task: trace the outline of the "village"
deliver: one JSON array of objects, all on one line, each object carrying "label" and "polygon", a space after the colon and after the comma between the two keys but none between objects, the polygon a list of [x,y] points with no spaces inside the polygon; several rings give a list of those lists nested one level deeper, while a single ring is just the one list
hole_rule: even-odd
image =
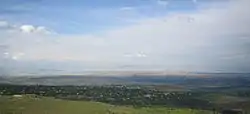
[{"label": "village", "polygon": [[16,95],[16,96],[24,94],[34,94],[39,96],[43,96],[54,97],[59,99],[78,100],[96,101],[101,102],[118,105],[130,105],[137,106],[166,105],[170,105],[175,106],[184,107],[205,108],[211,105],[207,101],[200,99],[196,99],[199,93],[187,92],[167,92],[159,91],[155,89],[148,89],[141,86],[112,85],[105,86],[43,86],[39,85],[29,86],[21,86],[8,85],[0,87],[0,95]]},{"label": "village", "polygon": [[[38,100],[43,97],[51,97],[57,99],[67,100],[74,101],[85,101],[100,102],[114,105],[115,106],[122,106],[145,107],[152,107],[159,106],[177,108],[185,108],[203,110],[208,110],[216,112],[220,111],[224,114],[238,114],[242,114],[243,110],[231,108],[223,110],[223,106],[219,107],[210,100],[203,96],[208,96],[209,92],[193,91],[162,91],[152,88],[148,88],[144,86],[140,85],[108,85],[96,86],[92,85],[76,86],[55,86],[33,85],[0,85],[0,96],[12,96],[13,98],[22,99],[23,96],[27,97],[28,96],[34,100]],[[245,97],[249,97],[249,92],[245,91],[246,92],[239,92],[236,96]],[[214,92],[212,95],[215,96]]]}]

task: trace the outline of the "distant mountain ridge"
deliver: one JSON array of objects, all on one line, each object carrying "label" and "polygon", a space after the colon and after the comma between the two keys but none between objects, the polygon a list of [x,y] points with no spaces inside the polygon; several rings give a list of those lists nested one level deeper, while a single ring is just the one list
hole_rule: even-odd
[{"label": "distant mountain ridge", "polygon": [[191,87],[198,86],[202,87],[217,86],[246,86],[250,85],[250,73],[205,73],[207,74],[191,75],[192,74],[181,75],[175,76],[177,75],[166,75],[162,76],[154,75],[136,75],[128,76],[130,75],[124,76],[125,75],[117,76],[112,76],[114,75],[108,76],[109,75],[101,76],[92,75],[87,76],[75,75],[64,75],[52,76],[30,77],[32,76],[26,77],[0,77],[0,83],[15,84],[19,84],[32,85],[36,84],[43,85],[99,85],[120,84],[154,84],[160,84],[179,85],[187,87]]}]

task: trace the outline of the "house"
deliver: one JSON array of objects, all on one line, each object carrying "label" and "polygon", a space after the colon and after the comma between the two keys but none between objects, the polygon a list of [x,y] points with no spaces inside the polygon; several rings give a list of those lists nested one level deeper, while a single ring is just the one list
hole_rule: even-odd
[{"label": "house", "polygon": [[243,114],[243,110],[239,109],[226,109],[228,110],[223,110],[221,114]]},{"label": "house", "polygon": [[23,96],[21,95],[13,95],[14,98],[21,98]]}]

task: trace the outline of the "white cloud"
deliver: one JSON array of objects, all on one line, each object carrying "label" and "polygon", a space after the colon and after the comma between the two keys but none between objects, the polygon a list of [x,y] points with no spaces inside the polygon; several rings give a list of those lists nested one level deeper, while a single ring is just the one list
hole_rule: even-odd
[{"label": "white cloud", "polygon": [[9,26],[9,23],[5,21],[0,21],[0,28],[4,28]]},{"label": "white cloud", "polygon": [[11,59],[16,60],[20,59],[16,56],[12,56]]},{"label": "white cloud", "polygon": [[34,26],[30,25],[22,25],[20,28],[21,32],[27,33],[31,33],[37,30],[36,29]]},{"label": "white cloud", "polygon": [[[71,35],[44,35],[36,34],[28,35],[19,33],[6,35],[10,39],[6,42],[9,46],[8,52],[22,52],[26,54],[22,56],[22,60],[29,60],[38,61],[42,60],[57,61],[79,61],[79,63],[84,63],[84,65],[97,67],[102,66],[106,68],[115,68],[120,65],[140,65],[140,67],[149,66],[166,69],[191,70],[208,70],[212,71],[220,69],[232,70],[241,66],[240,64],[250,64],[250,61],[246,59],[239,59],[231,58],[223,59],[224,56],[237,54],[240,50],[244,54],[248,54],[250,47],[242,43],[249,40],[250,35],[249,31],[250,29],[249,0],[238,0],[236,1],[230,1],[227,6],[222,8],[217,7],[213,7],[202,9],[196,12],[188,13],[179,12],[162,17],[147,19],[143,20],[136,24],[118,29],[106,31],[98,35],[79,35],[75,36]],[[40,31],[44,32],[48,29],[44,27],[35,27],[31,25],[27,26],[20,26],[25,32],[32,33]],[[243,39],[237,37],[243,34],[248,37]],[[18,58],[15,54],[13,57]]]},{"label": "white cloud", "polygon": [[21,32],[22,33],[37,34],[55,34],[55,32],[43,26],[25,25],[27,24],[21,25],[17,25],[10,23],[7,21],[1,21],[0,19],[0,31],[1,33],[6,32],[4,33],[9,33],[14,34],[12,33],[17,33],[17,34]]},{"label": "white cloud", "polygon": [[158,0],[157,3],[158,5],[167,6],[169,4],[168,0]]},{"label": "white cloud", "polygon": [[197,0],[191,0],[194,2],[192,3],[197,3]]},{"label": "white cloud", "polygon": [[4,58],[9,58],[9,53],[8,52],[4,52]]},{"label": "white cloud", "polygon": [[125,11],[135,10],[134,9],[134,7],[121,7],[120,10]]},{"label": "white cloud", "polygon": [[7,52],[5,52],[4,55],[9,55],[9,53]]},{"label": "white cloud", "polygon": [[23,25],[21,26],[20,27],[20,31],[24,33],[37,33],[46,34],[50,34],[53,32],[49,30],[45,27],[43,26],[34,27],[36,26],[30,25]]},{"label": "white cloud", "polygon": [[137,52],[139,53],[129,54],[130,53],[124,54],[124,57],[133,58],[142,58],[147,57],[147,54],[146,54],[142,52]]},{"label": "white cloud", "polygon": [[18,53],[14,54],[13,54],[11,58],[14,60],[21,60],[24,55],[25,57],[25,54],[21,52]]},{"label": "white cloud", "polygon": [[137,57],[143,58],[148,56],[147,55],[143,53],[139,53],[138,52]]}]

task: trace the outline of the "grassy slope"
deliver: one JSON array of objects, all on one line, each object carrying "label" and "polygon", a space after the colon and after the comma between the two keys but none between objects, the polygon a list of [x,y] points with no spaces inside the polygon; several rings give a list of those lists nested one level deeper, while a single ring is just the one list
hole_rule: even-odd
[{"label": "grassy slope", "polygon": [[24,96],[21,98],[15,98],[8,96],[0,96],[0,114],[11,114],[15,113],[16,114],[108,114],[108,112],[114,112],[114,114],[209,114],[209,112],[205,111],[186,109],[176,109],[169,111],[169,109],[167,108],[162,107],[146,108],[137,108],[118,106],[113,106],[106,104],[94,102],[80,101],[71,101],[61,100],[50,98],[36,98],[33,96]]},{"label": "grassy slope", "polygon": [[216,105],[216,106],[220,108],[231,109],[229,108],[234,109],[243,109],[245,111],[250,112],[250,99],[248,98],[239,97],[227,95],[216,93],[211,93],[213,94],[208,94],[201,97],[199,98],[204,99],[205,99],[210,101]]}]

